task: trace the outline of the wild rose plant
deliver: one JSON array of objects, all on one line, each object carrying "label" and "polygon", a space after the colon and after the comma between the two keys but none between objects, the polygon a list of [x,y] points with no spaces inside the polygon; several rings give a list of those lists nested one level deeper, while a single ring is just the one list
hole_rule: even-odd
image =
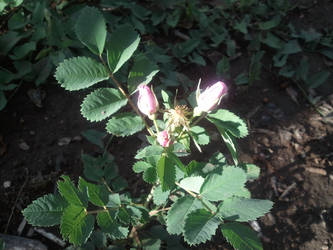
[{"label": "wild rose plant", "polygon": [[[188,103],[179,105],[171,105],[173,98],[162,86],[161,92],[156,95],[148,85],[158,71],[156,65],[142,53],[134,54],[140,41],[140,35],[130,26],[120,26],[108,36],[103,16],[96,8],[86,7],[79,16],[75,28],[77,37],[96,57],[75,57],[64,60],[57,68],[55,76],[60,85],[70,91],[85,89],[103,81],[111,83],[110,87],[95,87],[93,91],[85,97],[81,106],[81,114],[90,121],[101,121],[107,118],[106,129],[111,135],[121,137],[130,136],[144,130],[146,134],[145,146],[137,150],[133,171],[151,186],[151,191],[138,197],[131,197],[126,179],[118,175],[117,166],[113,158],[104,147],[104,153],[98,156],[82,155],[84,178],[80,177],[77,185],[67,176],[63,175],[57,183],[58,191],[39,198],[22,211],[29,224],[45,227],[59,225],[62,238],[81,249],[123,249],[127,248],[148,249],[157,249],[164,248],[183,249],[188,245],[197,245],[210,240],[215,233],[222,234],[235,249],[263,249],[257,233],[244,223],[255,220],[270,211],[273,204],[267,200],[253,199],[245,184],[258,178],[260,170],[256,165],[239,162],[236,139],[249,135],[246,123],[234,113],[224,109],[222,99],[227,93],[226,84],[221,81],[207,85],[205,89],[193,86],[193,92],[187,100],[175,100],[174,103]],[[216,127],[229,151],[227,159],[222,152],[216,152],[208,158],[204,147],[209,144],[211,132],[201,126],[204,119]],[[126,85],[118,81],[114,74],[128,61],[134,59],[127,77],[128,81]],[[191,149],[196,154],[204,151],[206,160],[202,162],[191,160]],[[85,20],[93,14],[97,22],[87,27]],[[196,95],[196,103],[190,102],[192,94]],[[124,111],[125,106],[132,108],[133,112]],[[137,97],[134,92],[138,92],[136,104],[133,99]],[[186,244],[181,242],[182,236]],[[95,60],[97,55],[100,61]]]}]

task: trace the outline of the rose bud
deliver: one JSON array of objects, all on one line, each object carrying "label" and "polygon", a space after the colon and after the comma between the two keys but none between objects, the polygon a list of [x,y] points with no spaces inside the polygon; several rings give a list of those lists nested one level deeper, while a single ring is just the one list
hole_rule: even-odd
[{"label": "rose bud", "polygon": [[168,134],[167,130],[164,130],[160,132],[157,135],[157,140],[160,145],[164,147],[169,147],[172,143],[172,141],[171,141],[169,133]]},{"label": "rose bud", "polygon": [[139,109],[142,113],[146,115],[147,115],[151,120],[153,116],[157,111],[159,107],[159,105],[155,95],[151,88],[150,88],[146,85],[141,85],[138,87],[139,93],[139,95],[137,104]]},{"label": "rose bud", "polygon": [[227,88],[225,84],[223,82],[219,81],[214,84],[208,87],[207,87],[201,94],[199,89],[198,88],[197,99],[197,106],[194,111],[195,115],[201,115],[202,112],[209,112],[213,110],[219,103],[222,98],[226,93],[227,92]]}]

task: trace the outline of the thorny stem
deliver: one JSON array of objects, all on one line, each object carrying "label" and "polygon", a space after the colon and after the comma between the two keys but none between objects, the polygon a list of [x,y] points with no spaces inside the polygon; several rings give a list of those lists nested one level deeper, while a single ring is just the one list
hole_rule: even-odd
[{"label": "thorny stem", "polygon": [[102,56],[100,55],[99,57],[101,61],[105,67],[109,72],[109,75],[110,77],[117,86],[117,87],[123,95],[127,98],[128,102],[132,108],[141,118],[144,123],[147,130],[152,137],[154,135],[145,119],[145,118],[140,112],[136,106],[133,102],[128,94],[122,87],[118,80],[114,77],[113,73],[110,71],[105,62]]},{"label": "thorny stem", "polygon": [[211,209],[203,200],[201,196],[196,194],[189,190],[181,186],[180,183],[176,182],[175,183],[176,185],[184,190],[188,193],[193,197],[199,199],[206,209],[213,215],[215,215],[215,212],[212,210]]}]

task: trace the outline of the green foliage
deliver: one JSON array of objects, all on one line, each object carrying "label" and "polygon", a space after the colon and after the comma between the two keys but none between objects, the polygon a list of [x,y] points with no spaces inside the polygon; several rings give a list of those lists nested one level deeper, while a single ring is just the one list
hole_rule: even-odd
[{"label": "green foliage", "polygon": [[105,138],[106,134],[105,132],[98,131],[93,129],[89,129],[82,132],[81,133],[83,137],[84,137],[90,142],[98,146],[103,149],[104,147],[103,138]]},{"label": "green foliage", "polygon": [[137,88],[140,84],[145,83],[143,84],[148,84],[152,79],[159,71],[156,65],[144,55],[142,54],[141,54],[134,58],[134,63],[129,73],[128,78],[128,89],[130,93],[133,93]]},{"label": "green foliage", "polygon": [[[1,239],[0,240],[0,250],[4,250],[6,246],[4,241]],[[0,6],[1,8],[1,4]]]},{"label": "green foliage", "polygon": [[113,239],[122,239],[127,238],[127,236],[129,232],[128,228],[126,227],[121,226],[118,222],[116,222],[110,212],[106,210],[105,212],[99,212],[97,216],[97,222],[98,224],[101,228],[103,232],[111,234]]},{"label": "green foliage", "polygon": [[122,113],[114,116],[109,120],[106,126],[106,130],[110,133],[117,136],[123,136],[121,137],[132,135],[142,130],[145,126],[140,116],[136,115],[132,113]]},{"label": "green foliage", "polygon": [[69,204],[74,205],[78,207],[87,207],[88,201],[88,197],[86,190],[78,190],[74,185],[68,176],[62,176],[63,181],[57,181],[58,189],[61,195]]},{"label": "green foliage", "polygon": [[210,139],[208,134],[205,129],[199,126],[194,126],[192,127],[191,128],[191,134],[193,139],[200,145],[207,145],[209,143]]},{"label": "green foliage", "polygon": [[256,233],[247,226],[244,225],[236,222],[234,223],[226,223],[221,225],[221,230],[223,235],[232,246],[236,249],[245,249],[262,250],[263,248],[261,243]]},{"label": "green foliage", "polygon": [[163,147],[156,145],[151,145],[146,147],[141,150],[136,154],[135,159],[139,159],[151,157],[157,156],[161,156],[162,152],[164,151]]},{"label": "green foliage", "polygon": [[122,65],[128,61],[133,54],[137,48],[140,41],[140,37],[136,31],[129,25],[125,25],[120,27],[116,30],[111,33],[110,41],[107,47],[107,55],[109,67],[112,73],[116,73],[120,69]]},{"label": "green foliage", "polygon": [[219,210],[218,214],[222,216],[223,219],[230,221],[246,222],[247,221],[255,220],[260,217],[269,212],[272,207],[273,203],[267,200],[250,199],[239,197],[232,197],[227,199],[219,206]]},{"label": "green foliage", "polygon": [[65,200],[58,195],[49,194],[41,197],[34,201],[26,208],[22,212],[25,217],[30,224],[34,226],[52,226],[60,224],[62,214],[67,204]]},{"label": "green foliage", "polygon": [[172,190],[175,185],[175,181],[176,175],[174,162],[168,157],[166,155],[162,155],[157,165],[157,174],[161,183],[162,191]]},{"label": "green foliage", "polygon": [[76,57],[69,59],[65,60],[61,63],[59,65],[56,70],[55,77],[60,84],[67,90],[73,91],[74,90],[78,90],[89,87],[101,81],[108,79],[109,75],[105,67],[100,63],[90,58],[86,57]]},{"label": "green foliage", "polygon": [[65,208],[61,221],[60,231],[63,238],[69,240],[69,242],[75,245],[81,245],[86,242],[92,232],[94,227],[95,217],[92,215],[87,214],[86,209],[83,207],[72,204]]},{"label": "green foliage", "polygon": [[184,237],[185,241],[191,245],[195,245],[206,242],[206,241],[211,239],[211,238],[215,233],[218,226],[220,222],[218,218],[214,216],[208,211],[204,209],[198,209],[188,214],[186,218],[184,230]]},{"label": "green foliage", "polygon": [[127,104],[127,100],[118,89],[110,88],[100,88],[87,95],[83,102],[81,106],[81,113],[84,117],[90,121],[100,121],[108,117],[116,112],[121,108]]},{"label": "green foliage", "polygon": [[185,178],[180,181],[180,187],[181,187],[186,190],[189,190],[196,193],[200,193],[200,189],[204,181],[204,178],[200,176],[197,176],[193,177],[189,177]]},{"label": "green foliage", "polygon": [[90,51],[100,56],[103,52],[105,43],[106,36],[107,34],[105,21],[102,15],[99,10],[93,7],[85,7],[81,12],[76,23],[75,27],[75,31],[78,38],[84,45],[88,47]]},{"label": "green foliage", "polygon": [[184,196],[186,197],[179,198],[171,207],[171,208],[168,213],[167,218],[167,231],[171,234],[176,234],[178,235],[184,232],[185,220],[188,214],[192,211],[202,208],[202,204],[199,200],[189,196]]},{"label": "green foliage", "polygon": [[170,192],[169,190],[164,192],[163,193],[162,189],[161,185],[160,185],[156,187],[153,194],[153,200],[155,205],[160,206],[158,205],[163,205],[167,200],[169,196]]},{"label": "green foliage", "polygon": [[105,186],[103,185],[97,185],[90,183],[86,181],[82,178],[79,179],[79,183],[78,185],[81,192],[85,192],[86,189],[88,192],[88,198],[91,203],[97,206],[102,207],[106,206],[107,202],[108,204],[109,193]]},{"label": "green foliage", "polygon": [[214,113],[209,114],[208,116],[208,120],[212,122],[216,126],[225,130],[231,133],[234,137],[241,138],[246,137],[248,134],[248,130],[246,125],[244,121],[236,115],[233,113],[227,110],[223,109],[219,109]]},{"label": "green foliage", "polygon": [[216,174],[208,175],[205,179],[201,187],[200,192],[201,196],[211,201],[215,201],[224,200],[235,195],[238,195],[241,189],[243,188],[246,181],[246,174],[242,169],[234,167],[224,167],[223,170],[222,175]]}]

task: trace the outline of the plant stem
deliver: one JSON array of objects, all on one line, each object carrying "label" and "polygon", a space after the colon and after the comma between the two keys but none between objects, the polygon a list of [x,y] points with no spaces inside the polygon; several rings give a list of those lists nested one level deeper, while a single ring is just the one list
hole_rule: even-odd
[{"label": "plant stem", "polygon": [[141,118],[144,123],[147,130],[152,137],[154,135],[145,119],[145,118],[140,112],[136,106],[133,102],[128,94],[122,87],[118,80],[115,78],[113,74],[107,66],[102,56],[100,55],[99,57],[101,61],[106,68],[109,72],[109,75],[110,77],[117,86],[117,87],[122,94],[127,98],[128,102],[132,108]]},{"label": "plant stem", "polygon": [[156,187],[156,185],[153,185],[150,191],[144,204],[144,207],[147,207],[153,196],[153,193]]},{"label": "plant stem", "polygon": [[159,129],[155,116],[154,116],[153,120],[157,133],[161,132],[159,130]]},{"label": "plant stem", "polygon": [[180,185],[180,183],[176,182],[175,183],[176,185],[184,190],[188,193],[193,197],[199,199],[206,209],[213,215],[215,215],[215,212],[212,210],[211,209],[203,200],[201,196],[196,194],[189,190],[188,190]]},{"label": "plant stem", "polygon": [[101,178],[101,179],[103,183],[106,187],[110,193],[113,193],[112,189],[110,187],[107,183],[105,179],[103,178]]},{"label": "plant stem", "polygon": [[148,215],[153,216],[160,212],[167,211],[171,209],[171,207],[166,207],[168,208],[157,209],[159,210],[153,210],[148,213],[150,214]]}]

